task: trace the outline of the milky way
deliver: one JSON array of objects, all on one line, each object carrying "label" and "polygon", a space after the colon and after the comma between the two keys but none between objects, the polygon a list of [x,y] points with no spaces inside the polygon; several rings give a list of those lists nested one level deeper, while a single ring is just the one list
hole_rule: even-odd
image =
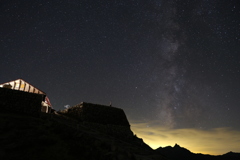
[{"label": "milky way", "polygon": [[[155,120],[161,125],[171,127],[178,127],[183,126],[187,127],[208,128],[207,126],[215,127],[221,125],[216,121],[210,122],[216,117],[226,118],[228,115],[219,115],[223,110],[228,111],[230,110],[220,102],[219,96],[216,95],[220,88],[216,89],[222,83],[222,78],[225,71],[219,69],[224,64],[216,64],[224,61],[216,58],[221,54],[224,56],[225,49],[219,51],[218,48],[214,48],[214,46],[226,43],[226,40],[215,38],[215,36],[226,35],[226,30],[219,33],[217,29],[227,25],[225,24],[216,24],[221,22],[220,18],[213,19],[217,12],[220,14],[217,8],[220,4],[200,2],[196,4],[196,8],[189,9],[186,4],[178,5],[171,0],[160,5],[162,15],[160,21],[158,18],[158,29],[154,32],[159,35],[153,38],[154,44],[152,54],[153,57],[150,62],[149,72],[151,73],[149,82],[151,89],[150,95],[152,99],[148,104],[155,106],[151,117],[155,117]],[[185,19],[184,15],[188,15],[188,19],[184,23],[178,19]],[[215,32],[211,36],[207,36],[211,31]],[[206,35],[205,39],[199,39],[202,37],[201,34]],[[236,68],[235,75],[240,71]],[[233,10],[236,6],[232,4],[228,4],[233,6]],[[236,82],[233,78],[232,82],[236,84]],[[222,91],[223,94],[230,91]],[[223,125],[225,125],[229,122],[224,122]],[[209,41],[214,38],[214,42]],[[205,44],[208,42],[213,45]],[[212,26],[216,28],[213,31]],[[233,53],[229,55],[233,57]],[[222,74],[220,75],[216,76],[216,74]],[[233,28],[236,26],[230,26]],[[192,46],[198,46],[195,48]],[[217,73],[221,71],[223,73]],[[196,42],[196,44],[191,42]]]},{"label": "milky way", "polygon": [[[146,130],[150,127],[161,127],[179,130],[189,128],[197,132],[219,128],[227,128],[239,131],[240,93],[240,32],[239,25],[240,7],[238,2],[233,0],[225,1],[192,0],[182,1],[173,0],[125,1],[80,1],[75,0],[67,1],[62,0],[21,2],[16,0],[2,1],[0,5],[0,19],[1,23],[0,34],[0,55],[1,59],[0,84],[15,79],[21,78],[47,93],[53,106],[57,110],[69,105],[75,105],[83,101],[108,105],[111,101],[114,106],[123,108],[131,124],[142,122],[146,126]],[[229,129],[223,129],[225,133]]]}]

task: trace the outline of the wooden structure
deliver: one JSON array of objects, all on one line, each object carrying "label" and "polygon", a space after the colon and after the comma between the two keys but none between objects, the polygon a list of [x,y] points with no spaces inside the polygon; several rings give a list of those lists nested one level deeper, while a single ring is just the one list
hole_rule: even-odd
[{"label": "wooden structure", "polygon": [[47,113],[49,113],[51,110],[52,106],[49,99],[46,94],[46,93],[35,87],[29,83],[25,81],[22,79],[18,79],[13,81],[12,81],[1,84],[0,85],[1,88],[6,88],[10,89],[15,90],[26,92],[32,93],[39,94],[43,95],[42,106],[41,111]]}]

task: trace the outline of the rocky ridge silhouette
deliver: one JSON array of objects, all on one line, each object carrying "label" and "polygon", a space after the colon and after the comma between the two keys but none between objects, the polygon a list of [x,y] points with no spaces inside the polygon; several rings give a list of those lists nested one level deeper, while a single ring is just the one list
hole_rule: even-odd
[{"label": "rocky ridge silhouette", "polygon": [[66,116],[69,114],[60,114],[56,112],[50,114],[42,113],[41,112],[40,117],[33,117],[28,114],[24,114],[5,112],[0,112],[0,159],[7,160],[17,159],[20,160],[32,159],[37,160],[47,159],[68,160],[128,160],[186,160],[190,159],[199,160],[240,160],[240,154],[231,152],[225,154],[220,156],[215,156],[199,154],[195,154],[184,148],[176,144],[174,147],[161,147],[155,150],[151,148],[140,138],[133,134],[130,128],[124,128],[124,132],[121,132],[122,126],[111,125],[111,123],[107,124],[99,124],[80,120],[71,116]]},{"label": "rocky ridge silhouette", "polygon": [[162,155],[166,156],[167,157],[172,160],[239,160],[240,158],[240,153],[237,153],[229,152],[223,155],[214,156],[212,155],[207,155],[199,153],[193,153],[187,149],[177,144],[176,143],[174,147],[168,146],[163,148],[161,147],[157,148],[155,151]]}]

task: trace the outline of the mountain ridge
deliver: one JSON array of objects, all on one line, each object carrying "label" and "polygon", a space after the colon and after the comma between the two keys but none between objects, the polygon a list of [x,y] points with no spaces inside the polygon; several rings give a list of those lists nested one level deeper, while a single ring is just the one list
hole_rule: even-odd
[{"label": "mountain ridge", "polygon": [[[51,114],[41,113],[39,117],[33,117],[28,115],[8,112],[9,113],[0,113],[0,159],[8,160],[15,159],[34,159],[38,160],[45,159],[54,159],[63,160],[67,159],[72,160],[82,159],[115,160],[178,160],[184,159],[205,160],[239,160],[240,155],[239,153],[229,152],[223,155],[216,156],[193,153],[187,149],[177,144],[173,147],[170,146],[166,147],[159,147],[158,149],[154,150],[150,147],[140,138],[134,135],[130,128],[128,133],[132,133],[127,135],[113,135],[117,132],[104,132],[98,129],[98,124],[86,122],[80,122],[74,118],[59,114],[55,112]],[[114,125],[107,125],[104,127],[110,127],[110,129],[114,129]]]},{"label": "mountain ridge", "polygon": [[187,149],[177,144],[175,144],[174,147],[169,146],[165,147],[160,147],[154,150],[157,152],[173,160],[186,159],[203,160],[229,160],[230,157],[231,159],[232,160],[239,160],[240,158],[240,153],[232,152],[231,151],[226,153],[222,155],[214,155],[198,153],[194,153]]}]

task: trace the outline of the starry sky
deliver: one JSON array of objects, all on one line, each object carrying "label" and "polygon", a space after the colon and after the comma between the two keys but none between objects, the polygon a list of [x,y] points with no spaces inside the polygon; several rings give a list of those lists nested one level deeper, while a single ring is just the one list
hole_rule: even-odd
[{"label": "starry sky", "polygon": [[0,20],[1,24],[0,31],[0,83],[2,83],[21,78],[47,93],[50,100],[55,110],[63,109],[67,105],[75,105],[83,101],[88,102],[107,105],[111,102],[113,106],[123,108],[134,132],[153,148],[168,146],[176,143],[196,153],[223,154],[229,151],[240,152],[240,82],[240,5],[238,0],[113,0],[109,1],[85,0],[36,0],[32,1],[6,0],[0,0]]}]

